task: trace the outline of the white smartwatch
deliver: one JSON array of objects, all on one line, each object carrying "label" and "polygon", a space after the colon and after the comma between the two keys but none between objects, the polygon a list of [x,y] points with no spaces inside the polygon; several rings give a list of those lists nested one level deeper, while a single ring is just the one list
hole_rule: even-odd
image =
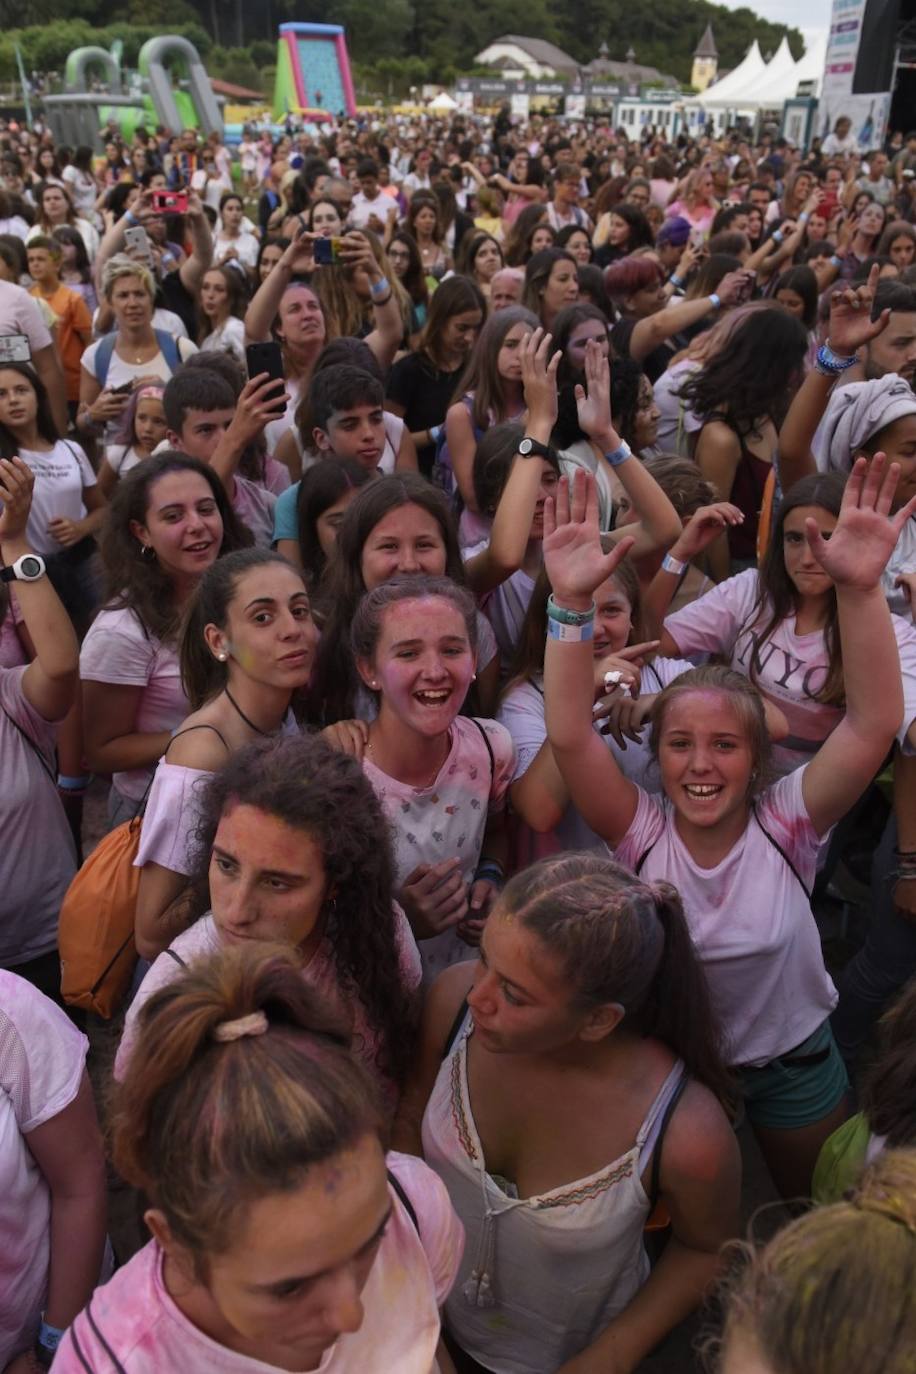
[{"label": "white smartwatch", "polygon": [[43,558],[34,554],[25,554],[10,565],[0,568],[0,581],[5,583],[16,581],[32,582],[38,580],[46,574],[46,564]]}]

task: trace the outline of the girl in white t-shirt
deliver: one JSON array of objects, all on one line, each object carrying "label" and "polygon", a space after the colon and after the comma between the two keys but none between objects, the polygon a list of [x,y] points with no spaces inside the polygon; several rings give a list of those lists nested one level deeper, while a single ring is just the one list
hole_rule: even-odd
[{"label": "girl in white t-shirt", "polygon": [[59,1374],[82,1374],[114,1363],[127,1374],[180,1370],[185,1374],[262,1374],[267,1370],[321,1369],[322,1374],[364,1374],[368,1369],[427,1374],[436,1366],[440,1314],[460,1261],[463,1235],[442,1185],[421,1161],[383,1151],[382,1121],[370,1080],[350,1052],[346,1022],[304,981],[296,958],[250,943],[194,964],[147,1002],[139,1019],[138,1039],[114,1108],[113,1155],[118,1174],[148,1198],[145,1220],[154,1237],[90,1302],[63,1339],[55,1363]]},{"label": "girl in white t-shirt", "polygon": [[3,1281],[0,1285],[0,1366],[12,1374],[48,1367],[58,1339],[90,1296],[99,1278],[106,1233],[105,1158],[85,1063],[88,1043],[63,1012],[27,980],[0,968],[0,1233],[3,1237]]},{"label": "girl in white t-shirt", "polygon": [[183,608],[206,569],[223,553],[251,544],[251,536],[234,515],[223,487],[211,468],[186,455],[169,451],[144,460],[117,484],[103,538],[102,551],[109,596],[82,645],[80,664],[86,756],[90,767],[113,775],[108,812],[113,825],[138,813],[151,780],[152,770],[188,709],[179,674],[177,636]]},{"label": "girl in white t-shirt", "polygon": [[384,583],[362,599],[353,620],[351,640],[357,667],[366,688],[378,698],[378,714],[369,727],[363,764],[393,828],[398,898],[420,943],[426,980],[448,965],[470,956],[504,872],[505,851],[502,816],[507,788],[514,766],[514,748],[504,726],[458,715],[475,672],[477,621],[470,593],[443,577],[409,576]]},{"label": "girl in white t-shirt", "polygon": [[[747,570],[721,583],[695,601],[667,617],[661,637],[660,653],[686,658],[701,654],[720,655],[757,687],[767,705],[776,707],[787,721],[788,731],[774,746],[774,763],[780,776],[808,763],[843,717],[845,696],[843,655],[839,636],[837,591],[805,537],[806,520],[815,520],[824,539],[837,527],[846,479],[837,473],[804,477],[787,492],[779,509],[766,554],[759,571]],[[677,584],[677,572],[660,571],[647,598],[656,624],[661,618],[657,597],[667,597]],[[916,649],[912,631],[900,617],[891,617],[901,654],[912,666]],[[677,561],[688,557],[677,546],[671,551]]]},{"label": "girl in white t-shirt", "polygon": [[34,473],[35,481],[27,533],[32,549],[48,560],[49,574],[70,615],[84,631],[96,600],[90,587],[86,565],[95,547],[91,538],[101,526],[105,511],[105,502],[86,454],[79,444],[59,437],[43,382],[28,363],[5,363],[0,369],[0,457],[20,456]]},{"label": "girl in white t-shirt", "polygon": [[[221,761],[216,773],[163,765],[174,774],[190,775],[183,781],[166,778],[157,803],[155,788],[145,816],[141,849],[171,863],[170,845],[190,887],[183,907],[186,927],[173,927],[129,1008],[114,1072],[121,1078],[135,1042],[138,1011],[156,990],[176,976],[180,965],[241,941],[260,940],[290,947],[299,959],[304,979],[345,1010],[354,1030],[354,1049],[393,1112],[412,1055],[421,969],[419,953],[403,912],[393,899],[394,877],[386,819],[357,761],[345,758],[328,741],[295,733],[246,743]],[[162,806],[163,792],[174,808],[191,812],[191,823],[176,831]],[[199,727],[182,738],[191,741],[216,733]]]},{"label": "girl in white t-shirt", "polygon": [[618,858],[648,879],[663,878],[677,886],[709,981],[713,1002],[728,1040],[729,1062],[740,1070],[747,1111],[777,1185],[785,1196],[805,1195],[820,1145],[845,1116],[847,1080],[828,1026],[837,995],[824,965],[809,897],[820,843],[864,791],[885,756],[903,711],[898,650],[879,580],[902,523],[916,507],[916,498],[891,519],[887,514],[899,472],[878,458],[857,464],[844,494],[841,514],[827,542],[812,518],[802,531],[818,562],[836,586],[839,631],[844,647],[846,714],[808,766],[767,787],[766,723],[760,698],[744,677],[718,666],[691,671],[661,693],[652,715],[652,747],[659,764],[664,797],[657,800],[622,775],[616,760],[592,732],[594,590],[614,571],[621,552],[601,553],[594,480],[577,475],[571,495],[565,485],[546,520],[545,561],[553,587],[545,661],[547,735],[570,795],[585,819],[615,850]]},{"label": "girl in white t-shirt", "polygon": [[166,422],[162,399],[164,390],[163,383],[147,383],[137,388],[132,394],[114,443],[106,447],[105,456],[99,469],[99,486],[106,498],[110,498],[118,479],[152,454],[166,436]]},{"label": "girl in white t-shirt", "polygon": [[197,341],[202,351],[227,351],[240,365],[245,366],[245,334],[243,320],[248,298],[247,284],[243,272],[230,264],[218,264],[205,272],[198,292],[198,308],[201,323]]}]

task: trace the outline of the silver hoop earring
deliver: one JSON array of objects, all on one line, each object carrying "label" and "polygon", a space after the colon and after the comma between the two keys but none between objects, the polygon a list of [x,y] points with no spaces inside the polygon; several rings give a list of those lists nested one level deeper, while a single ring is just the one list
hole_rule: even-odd
[{"label": "silver hoop earring", "polygon": [[139,545],[139,555],[141,559],[148,561],[155,558],[155,552],[151,545],[146,545],[141,542]]}]

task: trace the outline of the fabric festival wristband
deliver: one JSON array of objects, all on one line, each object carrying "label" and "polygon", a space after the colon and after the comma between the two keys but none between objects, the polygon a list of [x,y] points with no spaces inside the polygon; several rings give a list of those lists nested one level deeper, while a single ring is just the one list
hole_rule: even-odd
[{"label": "fabric festival wristband", "polygon": [[552,594],[548,597],[547,612],[549,618],[560,623],[576,626],[592,622],[595,616],[596,608],[594,600],[587,611],[576,611],[559,605]]},{"label": "fabric festival wristband", "polygon": [[771,237],[772,241],[778,245],[781,245],[785,236],[781,230],[775,230]]},{"label": "fabric festival wristband", "polygon": [[444,428],[444,425],[433,425],[428,428],[428,432],[430,443],[436,444]]},{"label": "fabric festival wristband", "polygon": [[661,567],[663,571],[680,577],[687,569],[689,564],[676,558],[669,553],[666,553],[662,561]]},{"label": "fabric festival wristband", "polygon": [[38,1345],[53,1355],[62,1340],[66,1330],[59,1326],[52,1326],[41,1317],[41,1325],[38,1329]]},{"label": "fabric festival wristband", "polygon": [[624,440],[617,449],[610,453],[604,455],[605,459],[612,467],[616,468],[632,457],[632,451],[626,441]]},{"label": "fabric festival wristband", "polygon": [[386,277],[382,277],[375,283],[370,285],[370,294],[374,301],[379,296],[385,297],[391,290],[390,283]]},{"label": "fabric festival wristband", "polygon": [[708,299],[715,310],[719,310],[721,307],[721,301],[720,296],[714,292],[709,295]]},{"label": "fabric festival wristband", "polygon": [[501,865],[496,860],[482,860],[475,870],[475,880],[488,880],[502,886],[506,881],[506,875]]},{"label": "fabric festival wristband", "polygon": [[803,211],[798,217],[797,223],[800,225],[806,225],[811,215],[807,212]]},{"label": "fabric festival wristband", "polygon": [[548,617],[547,638],[563,642],[580,642],[591,641],[594,637],[594,622],[590,621],[584,624],[574,625],[564,623]]}]

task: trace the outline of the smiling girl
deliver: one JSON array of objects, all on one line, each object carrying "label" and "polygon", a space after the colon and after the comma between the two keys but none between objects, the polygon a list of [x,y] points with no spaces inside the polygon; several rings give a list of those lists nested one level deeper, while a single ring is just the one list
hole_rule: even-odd
[{"label": "smiling girl", "polygon": [[476,944],[493,895],[503,876],[502,812],[515,752],[506,729],[492,721],[480,721],[458,715],[476,671],[476,611],[471,595],[444,577],[414,576],[389,581],[363,597],[353,622],[351,640],[358,670],[366,688],[378,698],[378,717],[370,724],[363,764],[394,829],[398,897],[420,942],[426,980],[449,964],[470,956],[466,945]]},{"label": "smiling girl", "polygon": [[827,1022],[837,997],[824,965],[809,896],[821,844],[862,793],[885,757],[903,712],[898,650],[879,579],[902,524],[916,508],[916,498],[893,518],[888,515],[898,474],[879,454],[870,466],[858,461],[844,493],[841,514],[827,542],[813,519],[805,519],[803,533],[817,561],[836,587],[838,632],[843,651],[847,711],[811,762],[769,787],[765,720],[759,696],[744,677],[717,666],[692,671],[661,693],[652,712],[652,749],[659,762],[664,798],[656,799],[622,776],[618,764],[592,731],[594,589],[613,573],[623,546],[607,556],[601,552],[594,483],[578,475],[571,495],[561,486],[556,512],[548,508],[544,560],[554,589],[545,659],[545,696],[548,739],[574,804],[622,861],[648,879],[663,878],[677,885],[711,987],[713,1003],[728,1038],[729,1062],[739,1070],[749,1117],[775,1181],[785,1197],[806,1193],[820,1145],[844,1117],[847,1079]]},{"label": "smiling girl", "polygon": [[146,459],[118,483],[102,538],[102,554],[108,585],[108,601],[95,619],[82,646],[80,661],[87,763],[92,769],[113,775],[108,813],[113,825],[136,814],[156,763],[188,709],[180,681],[177,642],[181,611],[203,575],[220,553],[247,546],[252,538],[235,517],[222,486],[209,467],[185,455],[169,452]]}]

